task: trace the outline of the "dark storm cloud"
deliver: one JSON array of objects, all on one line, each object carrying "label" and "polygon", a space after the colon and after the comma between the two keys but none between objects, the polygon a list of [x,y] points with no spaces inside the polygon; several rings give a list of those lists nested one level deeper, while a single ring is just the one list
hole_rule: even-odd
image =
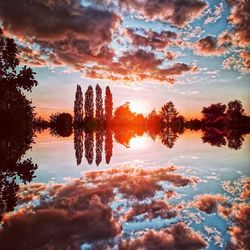
[{"label": "dark storm cloud", "polygon": [[203,1],[199,0],[154,0],[156,1],[146,0],[143,1],[139,0],[120,0],[120,5],[124,8],[138,12],[143,15],[145,19],[154,20],[158,20],[170,23],[178,27],[183,27],[190,22],[196,18],[200,17],[205,9],[207,8],[207,3]]}]

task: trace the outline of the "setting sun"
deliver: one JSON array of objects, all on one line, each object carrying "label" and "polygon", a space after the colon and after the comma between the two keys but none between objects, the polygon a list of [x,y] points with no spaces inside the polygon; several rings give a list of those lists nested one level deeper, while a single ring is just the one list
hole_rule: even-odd
[{"label": "setting sun", "polygon": [[131,101],[130,104],[130,108],[132,112],[140,113],[144,114],[148,112],[147,107],[147,105],[145,103],[136,101]]}]

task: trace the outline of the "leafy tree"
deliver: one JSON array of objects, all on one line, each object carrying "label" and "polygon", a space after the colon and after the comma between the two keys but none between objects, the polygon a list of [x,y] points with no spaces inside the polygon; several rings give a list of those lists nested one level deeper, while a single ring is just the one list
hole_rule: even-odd
[{"label": "leafy tree", "polygon": [[184,132],[185,124],[185,120],[184,116],[180,115],[176,116],[176,117],[172,119],[171,126],[174,131],[179,133],[183,133]]},{"label": "leafy tree", "polygon": [[72,130],[72,125],[73,119],[71,114],[67,113],[55,113],[50,116],[50,121],[51,131],[52,135],[67,137],[71,135],[73,131]]},{"label": "leafy tree", "polygon": [[32,104],[24,95],[23,91],[31,91],[33,87],[37,85],[37,82],[34,77],[34,72],[29,68],[19,66],[18,53],[17,46],[13,39],[5,37],[0,28],[0,119],[1,123],[0,138],[0,218],[3,212],[12,211],[16,204],[17,198],[17,193],[19,186],[17,183],[17,177],[22,183],[30,182],[34,176],[37,165],[33,164],[32,159],[21,160],[26,151],[31,148],[31,144],[33,141],[33,124],[34,114]]},{"label": "leafy tree", "polygon": [[162,129],[159,135],[162,143],[164,145],[168,148],[173,148],[173,147],[175,143],[178,138],[178,134],[172,130],[169,126],[166,126],[166,127]]},{"label": "leafy tree", "polygon": [[102,91],[101,87],[97,84],[96,87],[96,118],[99,122],[102,121],[103,121],[103,106]]},{"label": "leafy tree", "polygon": [[173,103],[173,102],[169,101],[171,102],[166,103],[161,109],[160,115],[161,117],[162,122],[164,125],[169,127],[170,126],[173,119],[177,117],[178,113]]},{"label": "leafy tree", "polygon": [[228,103],[227,107],[226,116],[227,114],[227,119],[229,122],[233,122],[238,121],[242,118],[244,110],[242,105],[241,101],[237,100],[233,101],[232,101]]},{"label": "leafy tree", "polygon": [[6,91],[22,90],[31,91],[33,87],[37,85],[37,82],[34,77],[34,73],[31,68],[29,68],[26,66],[21,67],[20,70],[16,70],[20,63],[18,58],[19,52],[15,43],[13,39],[4,36],[2,31],[0,28],[0,77],[1,97],[3,97]]},{"label": "leafy tree", "polygon": [[208,143],[214,146],[220,147],[226,145],[226,141],[224,131],[222,131],[216,128],[215,128],[208,127],[203,130],[203,134],[201,138],[203,142],[204,143]]},{"label": "leafy tree", "polygon": [[114,113],[114,119],[116,123],[126,123],[130,122],[135,118],[135,114],[130,110],[130,104],[131,103],[127,102],[126,103],[122,105],[117,108],[116,109]]},{"label": "leafy tree", "polygon": [[113,113],[113,99],[111,91],[108,85],[106,88],[105,105],[105,118],[107,123],[110,123],[112,119]]},{"label": "leafy tree", "polygon": [[203,107],[202,112],[201,110],[202,116],[202,122],[207,123],[214,123],[212,124],[223,122],[225,117],[225,115],[226,105],[219,103],[215,104],[213,104],[208,107]]},{"label": "leafy tree", "polygon": [[85,112],[85,119],[88,121],[93,119],[94,115],[94,97],[92,85],[91,87],[90,85],[85,93],[85,102],[84,106]]},{"label": "leafy tree", "polygon": [[80,85],[77,85],[77,88],[75,96],[74,109],[74,123],[77,127],[78,126],[82,123],[83,119],[83,96],[82,92],[81,87]]}]

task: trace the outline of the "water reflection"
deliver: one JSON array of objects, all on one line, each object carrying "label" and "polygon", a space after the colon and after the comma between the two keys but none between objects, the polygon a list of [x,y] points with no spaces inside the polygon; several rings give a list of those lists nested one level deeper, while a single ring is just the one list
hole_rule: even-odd
[{"label": "water reflection", "polygon": [[[120,129],[114,128],[100,129],[96,131],[83,131],[83,129],[75,129],[74,134],[74,143],[75,153],[77,165],[80,165],[82,161],[83,151],[85,152],[85,157],[89,165],[93,164],[94,156],[95,151],[95,162],[97,167],[102,161],[103,157],[103,147],[105,152],[105,159],[107,164],[109,164],[111,160],[113,153],[113,137],[116,142],[128,148],[129,148],[133,139],[137,137],[142,137],[146,132],[154,142],[157,138],[165,146],[170,149],[173,148],[180,135],[184,133],[184,130],[178,131],[168,127],[163,128],[165,129],[157,130],[146,130],[142,128],[127,128]],[[241,148],[244,141],[244,135],[249,131],[231,130],[223,131],[216,128],[206,128],[201,131],[202,133],[201,138],[204,143],[208,143],[212,146],[220,147],[227,145],[231,149],[238,150]],[[83,139],[84,141],[84,149],[83,146]]]},{"label": "water reflection", "polygon": [[14,210],[13,209],[16,205],[18,196],[17,195],[17,191],[19,190],[19,186],[18,182],[26,183],[31,181],[34,177],[35,170],[37,169],[37,165],[33,163],[31,158],[27,159],[23,159],[24,156],[27,150],[31,149],[31,144],[33,141],[32,135],[33,137],[32,131],[28,131],[19,129],[14,131],[6,130],[1,130],[0,135],[0,220],[3,213]]},{"label": "water reflection", "polygon": [[[213,192],[209,194],[205,193],[201,195],[199,191],[205,183],[213,184],[213,180],[205,177],[198,171],[192,174],[191,170],[176,166],[157,168],[126,168],[87,172],[82,178],[78,178],[68,183],[62,184],[53,183],[47,184],[32,184],[21,187],[19,192],[20,200],[16,211],[3,219],[3,226],[0,230],[0,246],[9,246],[5,249],[87,249],[110,249],[119,247],[119,249],[210,249],[247,249],[249,241],[249,224],[250,206],[246,202],[249,195],[245,196],[245,189],[250,181],[242,177],[238,179],[237,189],[230,188],[231,183],[217,182]],[[225,192],[220,194],[219,190],[223,188]],[[14,234],[16,241],[11,240]]]},{"label": "water reflection", "polygon": [[75,129],[74,132],[74,144],[75,154],[77,165],[80,165],[82,160],[83,152],[83,130],[81,129]]},{"label": "water reflection", "polygon": [[[122,148],[124,156],[131,149],[147,150],[147,155],[152,154],[152,147],[147,149],[148,140],[155,144],[153,148],[158,150],[157,142],[169,152],[173,151],[178,142],[183,136],[181,131],[175,131],[171,129],[148,131],[141,129],[127,129],[119,130],[110,128],[106,130],[86,131],[79,129],[74,129],[74,137],[64,138],[55,137],[57,147],[62,139],[62,150],[58,153],[49,148],[51,136],[48,140],[48,144],[39,142],[34,146],[47,148],[56,159],[49,168],[54,171],[45,182],[28,184],[35,176],[37,165],[33,163],[31,159],[24,158],[25,152],[31,149],[33,135],[25,136],[18,133],[1,134],[0,153],[1,170],[0,175],[1,214],[4,214],[0,231],[0,246],[8,245],[8,249],[27,249],[27,244],[35,249],[43,248],[66,249],[79,248],[102,249],[113,248],[118,245],[120,249],[133,249],[150,248],[151,244],[163,246],[163,248],[184,249],[183,238],[186,245],[193,249],[203,249],[209,246],[209,249],[224,248],[234,249],[238,244],[244,249],[247,245],[249,231],[247,221],[250,209],[248,204],[250,183],[246,175],[236,169],[216,170],[217,164],[213,170],[211,161],[205,160],[209,166],[206,170],[202,164],[200,168],[193,164],[194,168],[173,166],[159,163],[161,167],[149,168],[146,164],[146,158],[140,167],[132,168],[130,164],[123,159],[127,167],[119,168],[117,164],[112,166],[112,159],[117,153],[117,144]],[[79,170],[75,176],[68,172],[62,178],[75,177],[68,183],[54,180],[59,175],[57,165],[60,158],[64,161],[63,155],[67,150],[65,146],[67,141],[72,142],[68,145],[73,149],[73,141],[75,152],[76,164],[81,165],[86,160],[87,164],[92,164],[91,169],[96,170],[94,164],[99,167],[105,164],[111,164],[112,168],[108,170],[87,172],[79,179]],[[200,130],[202,141],[221,151],[220,147],[227,145],[229,149],[239,150],[243,146],[245,132],[234,130],[225,132],[213,129]],[[188,158],[197,159],[191,152],[179,150],[178,155],[185,166]],[[72,161],[66,165],[65,170],[73,171]],[[44,227],[47,231],[34,237],[33,232],[42,232]],[[12,242],[10,237],[17,234],[18,241]],[[47,158],[41,151],[36,150],[43,160]],[[44,173],[38,170],[37,171],[39,182]],[[32,241],[28,243],[24,240],[31,234]],[[154,156],[154,160],[159,160],[164,154]],[[167,237],[171,237],[172,241],[165,241]],[[165,158],[170,158],[170,154],[165,154]],[[8,214],[14,207],[16,211]],[[24,232],[19,228],[28,228]],[[53,240],[49,240],[53,231]],[[137,151],[130,158],[135,158]],[[189,138],[190,144],[194,142]],[[207,215],[212,215],[215,220]],[[212,156],[210,151],[208,157]]]}]

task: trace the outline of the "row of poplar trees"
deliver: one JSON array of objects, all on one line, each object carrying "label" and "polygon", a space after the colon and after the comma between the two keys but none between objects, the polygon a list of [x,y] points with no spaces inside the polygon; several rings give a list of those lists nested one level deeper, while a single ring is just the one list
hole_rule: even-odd
[{"label": "row of poplar trees", "polygon": [[[108,85],[106,88],[105,95],[105,106],[103,109],[103,103],[102,90],[98,83],[95,89],[96,96],[95,101],[94,103],[94,91],[92,86],[90,85],[87,89],[85,93],[85,97],[83,100],[83,95],[82,90],[80,85],[77,85],[76,94],[75,93],[74,112],[74,125],[77,126],[81,126],[84,122],[95,121],[101,124],[110,124],[111,120],[112,120],[113,108],[113,99],[111,91]],[[94,105],[95,107],[95,113],[94,110]]]}]

